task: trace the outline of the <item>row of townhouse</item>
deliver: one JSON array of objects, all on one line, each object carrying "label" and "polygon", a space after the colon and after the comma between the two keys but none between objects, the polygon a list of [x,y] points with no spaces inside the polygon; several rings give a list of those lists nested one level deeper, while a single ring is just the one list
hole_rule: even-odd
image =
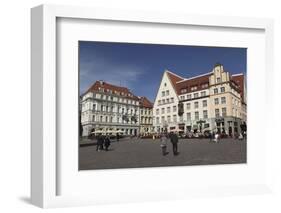
[{"label": "row of townhouse", "polygon": [[154,130],[159,133],[172,131],[176,129],[182,132],[195,132],[212,131],[223,132],[230,135],[241,132],[246,130],[246,95],[245,78],[243,74],[232,75],[224,69],[222,64],[216,64],[211,72],[201,75],[189,78],[184,78],[170,71],[166,70],[163,75],[156,97],[153,108],[153,113],[154,117],[153,122]]},{"label": "row of townhouse", "polygon": [[212,131],[223,132],[229,135],[242,132],[246,130],[246,122],[247,118],[246,107],[246,82],[244,74],[240,74],[232,75],[224,69],[222,64],[215,64],[213,70],[205,74],[188,78],[184,78],[170,71],[166,70],[163,74],[155,100],[153,105],[146,97],[139,97],[135,95],[127,88],[113,85],[103,81],[97,81],[81,96],[81,127],[82,135],[86,136],[98,130],[106,131],[120,131],[127,135],[143,135],[153,133],[169,132],[175,130],[183,132],[197,132]]}]

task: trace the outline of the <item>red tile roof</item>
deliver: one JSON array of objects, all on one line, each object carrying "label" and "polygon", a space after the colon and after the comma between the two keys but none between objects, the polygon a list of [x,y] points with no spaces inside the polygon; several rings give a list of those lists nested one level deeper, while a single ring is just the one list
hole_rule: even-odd
[{"label": "red tile roof", "polygon": [[[177,82],[176,87],[177,90],[177,94],[182,94],[197,91],[202,90],[207,88],[202,86],[207,84],[209,87],[209,78],[211,74],[212,73],[206,73],[206,74],[191,78],[187,79],[183,81]],[[193,88],[195,86],[198,88],[191,91],[192,86]],[[186,89],[186,91],[182,93],[182,89]]]},{"label": "red tile roof", "polygon": [[[212,74],[212,72],[197,76],[187,79],[181,77],[169,71],[167,71],[168,76],[170,79],[175,89],[177,94],[179,95],[191,92],[202,90],[205,89],[201,86],[207,84],[209,85],[209,78]],[[244,100],[244,77],[243,73],[239,74],[236,74],[231,77],[231,82],[236,85],[235,87],[236,87],[238,86],[239,87],[235,89],[241,94],[242,100]],[[191,87],[195,87],[194,86],[198,88],[192,91],[191,91]],[[182,91],[183,89],[187,89],[183,92]]]},{"label": "red tile roof", "polygon": [[140,107],[153,108],[153,104],[145,97],[140,97]]},{"label": "red tile roof", "polygon": [[[191,87],[196,86],[197,86],[197,89],[193,90],[193,92],[196,91],[204,89],[203,87],[202,89],[202,85],[207,84],[209,84],[209,76],[213,73],[208,73],[190,78],[186,79],[179,76],[169,71],[167,71],[168,76],[170,79],[178,95],[186,93],[191,92]],[[181,92],[183,88],[187,90],[183,93]]]},{"label": "red tile roof", "polygon": [[114,85],[108,83],[103,81],[96,81],[86,92],[86,93],[91,92],[99,92],[102,88],[104,89],[104,93],[112,94],[116,94],[130,99],[139,100],[139,98],[132,93],[128,88]]},{"label": "red tile roof", "polygon": [[185,79],[169,71],[166,71],[167,74],[173,86],[175,86],[178,81],[184,80]]},{"label": "red tile roof", "polygon": [[241,95],[243,102],[244,100],[244,91],[245,93],[244,88],[244,84],[245,84],[244,80],[245,82],[244,74],[242,73],[240,74],[232,75],[232,79],[237,85],[240,91],[240,95]]}]

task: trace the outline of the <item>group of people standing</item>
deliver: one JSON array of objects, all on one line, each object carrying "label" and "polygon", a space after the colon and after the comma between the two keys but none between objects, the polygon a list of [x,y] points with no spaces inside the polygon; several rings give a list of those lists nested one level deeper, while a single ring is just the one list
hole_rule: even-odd
[{"label": "group of people standing", "polygon": [[108,149],[111,143],[109,136],[99,135],[98,134],[97,139],[96,151],[100,151],[103,150],[108,151]]},{"label": "group of people standing", "polygon": [[160,144],[162,151],[162,155],[164,156],[168,154],[170,153],[168,152],[167,151],[167,144],[168,138],[169,138],[172,145],[173,155],[175,156],[179,154],[178,149],[178,138],[177,134],[176,134],[172,132],[168,135],[167,133],[163,133],[161,136],[160,141],[161,139],[161,146]]}]

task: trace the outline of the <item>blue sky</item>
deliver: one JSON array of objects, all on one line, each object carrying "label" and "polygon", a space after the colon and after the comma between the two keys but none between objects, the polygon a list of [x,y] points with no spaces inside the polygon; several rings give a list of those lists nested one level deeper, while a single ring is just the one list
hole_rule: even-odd
[{"label": "blue sky", "polygon": [[79,41],[80,94],[84,92],[97,80],[102,80],[116,85],[128,87],[135,95],[142,96],[146,96],[149,100],[154,101],[164,70],[167,69],[181,76],[186,78],[210,72],[216,62],[223,64],[224,68],[232,74],[239,73],[246,73],[246,48],[232,48],[210,47],[189,46],[169,45],[143,44],[122,43],[83,41]]}]

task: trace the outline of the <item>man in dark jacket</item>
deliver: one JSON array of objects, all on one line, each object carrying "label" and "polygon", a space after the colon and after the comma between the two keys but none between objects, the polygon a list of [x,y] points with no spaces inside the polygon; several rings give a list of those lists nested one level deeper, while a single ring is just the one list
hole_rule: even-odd
[{"label": "man in dark jacket", "polygon": [[108,151],[108,149],[110,145],[111,141],[110,142],[110,137],[108,136],[106,136],[104,141],[105,151]]},{"label": "man in dark jacket", "polygon": [[98,134],[96,138],[97,142],[96,147],[96,151],[99,151],[100,145],[100,140],[101,136],[99,135]]},{"label": "man in dark jacket", "polygon": [[98,135],[97,140],[96,151],[99,151],[103,149],[103,145],[104,141],[103,137],[100,133],[100,135]]},{"label": "man in dark jacket", "polygon": [[177,134],[173,133],[171,133],[170,140],[172,144],[173,148],[173,153],[174,155],[178,155],[178,138]]}]

